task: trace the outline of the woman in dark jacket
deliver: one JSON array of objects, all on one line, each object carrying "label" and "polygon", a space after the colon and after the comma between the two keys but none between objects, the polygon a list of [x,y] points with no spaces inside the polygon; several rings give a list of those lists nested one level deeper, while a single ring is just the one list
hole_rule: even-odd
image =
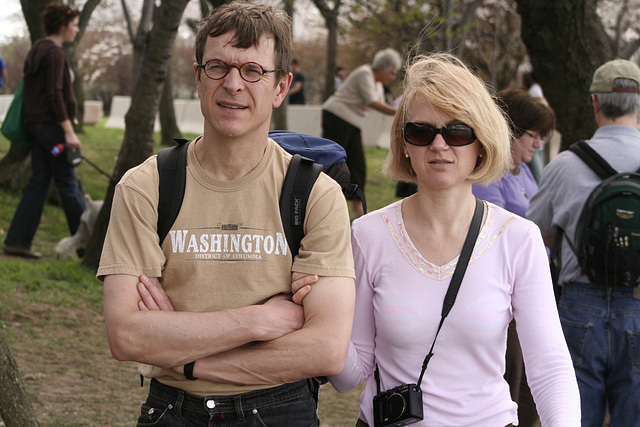
[{"label": "woman in dark jacket", "polygon": [[85,207],[85,203],[78,186],[74,169],[67,159],[66,151],[79,148],[81,144],[73,129],[72,121],[75,117],[76,101],[72,86],[73,74],[66,61],[61,45],[66,42],[72,42],[79,31],[78,24],[80,12],[62,3],[51,3],[46,7],[42,17],[46,37],[35,42],[27,56],[24,67],[24,104],[23,109],[27,135],[31,145],[32,175],[16,211],[7,234],[4,250],[6,254],[35,258],[41,257],[40,253],[31,250],[32,241],[38,228],[52,178],[58,189],[69,229],[71,234],[75,234],[80,222],[80,217]]}]

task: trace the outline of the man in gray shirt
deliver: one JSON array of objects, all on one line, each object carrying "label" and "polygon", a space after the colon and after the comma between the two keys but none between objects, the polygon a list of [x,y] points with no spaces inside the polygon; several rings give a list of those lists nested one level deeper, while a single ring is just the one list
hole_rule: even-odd
[{"label": "man in gray shirt", "polygon": [[[577,257],[567,243],[567,239],[576,247],[576,231],[579,218],[588,197],[601,180],[574,152],[566,151],[559,154],[544,170],[537,193],[532,199],[526,216],[538,225],[549,247],[558,226],[565,231],[561,249],[562,269],[558,278],[563,292],[558,307],[565,336],[572,356],[580,390],[582,411],[582,426],[602,426],[606,410],[611,413],[611,426],[640,426],[640,296],[640,288],[622,287],[610,287],[600,283],[591,283],[579,266]],[[640,133],[638,129],[638,114],[640,110],[640,69],[628,60],[614,60],[606,63],[596,70],[590,88],[590,97],[598,129],[587,143],[618,172],[637,171],[640,167]]]}]

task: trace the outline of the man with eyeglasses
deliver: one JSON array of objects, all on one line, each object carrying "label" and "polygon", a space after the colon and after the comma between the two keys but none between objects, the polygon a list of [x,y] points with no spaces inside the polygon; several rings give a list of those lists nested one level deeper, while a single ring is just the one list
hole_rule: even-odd
[{"label": "man with eyeglasses", "polygon": [[[574,248],[578,247],[576,232],[583,207],[591,193],[603,181],[572,151],[566,150],[554,158],[544,169],[538,191],[531,201],[526,216],[539,226],[546,241],[551,246],[558,228],[565,230],[561,250],[562,267],[557,280],[563,289],[558,308],[565,337],[572,356],[580,393],[583,426],[602,427],[607,409],[610,413],[609,426],[640,427],[640,286],[629,287],[619,283],[598,283],[590,280],[581,268]],[[637,171],[640,167],[640,133],[638,129],[638,115],[640,111],[640,69],[633,62],[619,59],[607,62],[595,71],[590,88],[590,98],[598,128],[587,144],[594,150],[615,170],[621,172]],[[619,209],[616,215],[630,218],[640,213]],[[601,249],[609,254],[603,241]],[[609,274],[615,275],[615,266]]]},{"label": "man with eyeglasses", "polygon": [[[126,174],[118,184],[98,275],[104,282],[105,318],[111,351],[116,359],[140,362],[140,374],[151,380],[149,393],[138,422],[168,425],[273,425],[302,426],[318,425],[315,401],[316,383],[308,378],[338,373],[342,369],[349,344],[354,302],[354,273],[350,242],[348,210],[339,185],[322,173],[311,192],[305,219],[305,233],[298,256],[292,260],[281,223],[278,199],[291,156],[267,137],[273,108],[280,106],[291,83],[292,48],[289,18],[283,13],[262,5],[238,2],[219,7],[204,21],[196,37],[195,79],[204,119],[204,132],[188,146],[186,187],[181,212],[165,240],[159,244],[157,232],[158,175],[155,155]],[[309,275],[309,283],[315,282],[313,294],[306,287],[291,297],[292,270],[294,277]]]}]

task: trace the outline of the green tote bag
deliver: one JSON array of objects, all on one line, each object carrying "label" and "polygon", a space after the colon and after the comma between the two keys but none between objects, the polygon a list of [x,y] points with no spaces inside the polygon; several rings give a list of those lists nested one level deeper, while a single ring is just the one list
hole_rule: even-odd
[{"label": "green tote bag", "polygon": [[22,145],[30,145],[26,135],[23,117],[23,99],[24,81],[20,81],[17,88],[12,101],[6,114],[0,130],[5,137],[14,143]]}]

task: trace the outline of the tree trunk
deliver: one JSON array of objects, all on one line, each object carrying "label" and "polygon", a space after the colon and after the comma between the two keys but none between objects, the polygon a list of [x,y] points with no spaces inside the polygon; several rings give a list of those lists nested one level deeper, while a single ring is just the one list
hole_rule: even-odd
[{"label": "tree trunk", "polygon": [[[287,95],[279,107],[273,110],[271,125],[272,129],[281,130],[285,130],[289,129],[288,124],[288,112],[289,98]],[[285,12],[291,19],[291,28],[293,28],[294,8],[294,4],[295,0],[284,0],[283,5]]]},{"label": "tree trunk", "polygon": [[[16,191],[23,189],[31,174],[30,163],[29,161],[30,147],[25,147],[11,142],[9,151],[0,162],[0,188]],[[21,6],[26,23],[30,34],[31,45],[37,40],[45,36],[41,23],[41,14],[49,0],[21,0]]]},{"label": "tree trunk", "polygon": [[335,0],[333,8],[330,8],[325,0],[312,0],[324,18],[328,32],[327,39],[327,56],[326,61],[327,65],[325,75],[325,87],[323,95],[323,101],[329,98],[335,90],[335,77],[338,39],[338,22],[339,10],[341,6],[341,0]]},{"label": "tree trunk", "polygon": [[0,161],[0,188],[12,191],[17,191],[25,187],[31,175],[30,156],[30,147],[17,144],[11,143],[8,153]]},{"label": "tree trunk", "polygon": [[47,4],[51,2],[51,0],[20,0],[22,11],[29,31],[31,42],[32,44],[39,39],[45,37],[44,31],[41,24],[41,14],[44,10]]},{"label": "tree trunk", "polygon": [[569,145],[580,139],[590,138],[596,128],[593,110],[588,101],[589,88],[593,73],[598,66],[612,58],[612,51],[602,24],[596,13],[596,0],[557,0],[553,2],[534,0],[516,0],[522,20],[521,35],[528,52],[536,77],[557,117],[557,128],[562,135],[562,149],[566,149]]},{"label": "tree trunk", "polygon": [[159,114],[161,130],[161,145],[166,146],[171,146],[175,145],[173,138],[182,136],[177,123],[174,106],[173,98],[173,94],[170,64],[168,65],[167,78],[164,84],[159,105]]},{"label": "tree trunk", "polygon": [[[141,18],[135,35],[131,41],[133,46],[132,77],[133,84],[132,91],[135,91],[141,72],[142,63],[144,59],[145,50],[149,42],[148,38],[153,24],[153,17],[155,8],[155,4],[153,0],[144,0],[142,7]],[[123,6],[126,12],[126,5],[123,0]],[[129,27],[133,27],[129,20]],[[128,17],[128,12],[124,15]]]},{"label": "tree trunk", "polygon": [[73,84],[74,91],[77,102],[77,109],[76,113],[77,123],[74,123],[74,130],[78,133],[83,133],[84,115],[84,99],[83,76],[78,67],[77,46],[84,35],[88,26],[92,13],[99,4],[101,0],[87,0],[82,9],[78,25],[80,31],[72,43],[65,44],[64,48],[68,63],[75,77]]},{"label": "tree trunk", "polygon": [[26,427],[39,425],[23,383],[16,363],[11,353],[0,327],[0,391],[0,415],[2,419],[7,427]]},{"label": "tree trunk", "polygon": [[325,75],[325,87],[322,100],[324,101],[329,98],[335,91],[335,75],[337,63],[338,39],[338,14],[332,14],[329,19],[326,19],[326,25],[328,30],[327,41],[327,63]]},{"label": "tree trunk", "polygon": [[109,184],[103,207],[99,215],[91,238],[88,245],[83,262],[86,266],[97,269],[109,220],[115,185],[127,170],[139,164],[153,153],[154,143],[154,129],[155,117],[159,107],[161,93],[165,82],[173,45],[182,16],[189,0],[162,0],[153,28],[149,35],[149,41],[144,52],[140,76],[132,97],[130,107],[125,116],[125,133],[123,143],[112,175],[114,181]]},{"label": "tree trunk", "polygon": [[76,120],[73,124],[75,133],[84,133],[83,129],[84,121],[84,99],[83,76],[78,67],[77,48],[77,43],[65,45],[64,49],[68,64],[74,74],[73,88],[77,103],[76,116]]}]

